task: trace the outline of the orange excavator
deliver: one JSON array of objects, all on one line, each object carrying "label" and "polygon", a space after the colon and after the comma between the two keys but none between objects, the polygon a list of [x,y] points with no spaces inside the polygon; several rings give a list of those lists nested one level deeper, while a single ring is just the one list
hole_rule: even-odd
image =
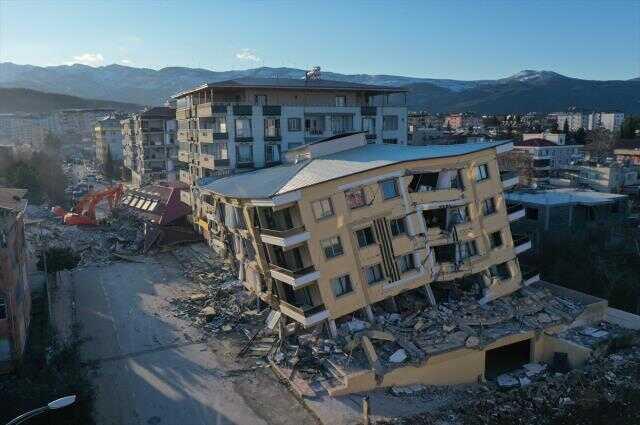
[{"label": "orange excavator", "polygon": [[71,212],[67,212],[61,207],[57,206],[52,208],[52,212],[59,217],[63,218],[64,223],[68,225],[97,225],[96,214],[96,208],[98,204],[104,200],[108,201],[110,210],[119,202],[124,192],[123,185],[117,185],[100,191],[89,193],[80,199]]}]

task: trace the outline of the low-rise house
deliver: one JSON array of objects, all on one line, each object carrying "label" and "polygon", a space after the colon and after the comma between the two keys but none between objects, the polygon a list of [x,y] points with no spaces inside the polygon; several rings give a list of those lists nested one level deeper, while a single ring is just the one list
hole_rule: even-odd
[{"label": "low-rise house", "polygon": [[22,189],[0,188],[0,372],[10,370],[21,358],[26,347],[31,311],[31,301],[30,286],[27,273],[27,266],[26,247],[24,231],[24,211],[27,203],[24,197],[27,191]]},{"label": "low-rise house", "polygon": [[583,162],[578,163],[572,176],[573,181],[577,184],[583,187],[587,187],[597,191],[609,193],[625,193],[637,195],[640,187],[639,167],[635,165],[627,165],[614,162],[603,164],[595,162]]},{"label": "low-rise house", "polygon": [[540,253],[544,248],[544,238],[547,233],[557,236],[563,232],[570,233],[594,226],[601,227],[605,226],[621,228],[629,213],[628,196],[617,194],[600,192],[576,188],[560,188],[556,189],[524,189],[511,191],[505,194],[508,205],[521,205],[524,209],[524,217],[513,225],[514,232],[528,237],[532,242],[533,248],[530,253]]}]

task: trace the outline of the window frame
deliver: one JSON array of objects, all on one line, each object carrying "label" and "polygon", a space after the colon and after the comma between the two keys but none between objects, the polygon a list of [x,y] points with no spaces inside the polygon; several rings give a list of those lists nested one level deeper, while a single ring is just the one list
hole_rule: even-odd
[{"label": "window frame", "polygon": [[[280,118],[276,117],[265,117],[264,120],[264,137],[268,137],[272,138],[277,137],[281,137]],[[272,128],[275,132],[275,134],[267,134]]]},{"label": "window frame", "polygon": [[[298,132],[302,131],[302,119],[298,117],[289,117],[287,120],[287,126],[288,132]],[[297,123],[297,128],[295,128],[296,126],[291,126],[292,122],[293,122]]]},{"label": "window frame", "polygon": [[[503,239],[501,230],[497,230],[489,234],[489,240],[491,248],[492,249],[496,249],[500,248],[504,246],[504,241]],[[495,244],[496,234],[499,238],[500,242],[499,244]]]},{"label": "window frame", "polygon": [[[334,210],[332,203],[331,197],[326,197],[328,198],[323,198],[315,200],[311,202],[311,208],[315,218],[317,222],[318,221],[326,219],[331,217],[335,215]],[[320,216],[317,215],[316,205],[320,205],[322,206],[323,201],[327,201],[330,213]]]},{"label": "window frame", "polygon": [[[487,217],[492,215],[496,213],[497,212],[497,208],[496,204],[495,199],[493,196],[483,199],[482,202],[482,207],[481,209],[483,216]],[[489,212],[487,212],[486,206],[488,201],[492,202],[491,203],[491,209],[493,209]]]},{"label": "window frame", "polygon": [[[399,237],[407,234],[406,223],[406,218],[404,217],[400,217],[398,218],[390,219],[389,221],[390,231],[393,238]],[[398,226],[397,223],[401,223],[401,226]]]},{"label": "window frame", "polygon": [[[253,136],[252,127],[252,122],[251,118],[240,117],[236,117],[234,120],[234,124],[235,138],[248,138]],[[238,131],[238,122],[246,122],[244,121],[248,122],[248,127],[242,129],[246,132],[248,128],[248,135],[243,135],[239,136]]]},{"label": "window frame", "polygon": [[[373,228],[372,226],[366,226],[355,231],[356,240],[357,240],[358,246],[361,250],[377,243]],[[360,235],[364,235],[362,241]],[[362,243],[366,243],[363,245]]]},{"label": "window frame", "polygon": [[383,115],[383,119],[382,130],[385,131],[398,131],[399,129],[399,119],[398,115]]},{"label": "window frame", "polygon": [[[400,196],[400,190],[399,192],[398,182],[396,178],[389,178],[391,179],[386,179],[381,181],[378,183],[384,201],[389,200],[397,198]],[[392,183],[394,188],[395,194],[394,196],[387,197],[387,196],[384,189],[384,185],[391,183]]]},{"label": "window frame", "polygon": [[[372,286],[379,283],[384,282],[385,278],[384,272],[381,263],[377,263],[367,266],[363,267],[363,273],[366,281],[368,285]],[[374,270],[372,275],[375,280],[370,280],[369,270]]]},{"label": "window frame", "polygon": [[[358,187],[360,188],[355,188],[349,189],[344,191],[347,207],[351,210],[352,210],[360,208],[367,206],[366,195],[363,187]],[[357,193],[361,194],[362,204],[354,206],[350,203],[349,199],[353,199],[349,197],[356,194]]]},{"label": "window frame", "polygon": [[[338,95],[334,97],[334,106],[337,107],[346,107],[347,105],[347,96],[345,95]],[[340,102],[339,100],[340,98]]]},{"label": "window frame", "polygon": [[[320,246],[322,250],[326,260],[330,260],[344,255],[344,249],[342,245],[340,236],[336,235],[331,237],[320,240]],[[335,239],[337,243],[334,243],[330,245],[325,244],[334,239]],[[327,253],[327,249],[331,249],[332,255],[328,256]],[[339,247],[339,252],[334,248]]]},{"label": "window frame", "polygon": [[[396,262],[398,269],[401,274],[404,274],[416,269],[415,259],[412,253],[409,253],[396,257]],[[410,268],[408,263],[406,260],[408,257],[410,260]],[[407,266],[406,268],[402,266]]]},{"label": "window frame", "polygon": [[[337,299],[341,297],[345,296],[354,292],[353,283],[351,279],[349,273],[341,275],[335,277],[330,280],[330,284],[333,295]],[[342,289],[347,289],[340,293],[336,293],[336,287],[333,283],[339,283]]]},{"label": "window frame", "polygon": [[8,308],[7,304],[6,299],[3,295],[0,295],[0,320],[4,320],[8,318]]},{"label": "window frame", "polygon": [[482,182],[490,179],[491,177],[491,172],[490,174],[488,163],[484,163],[476,166],[474,171],[475,177],[476,182]]}]

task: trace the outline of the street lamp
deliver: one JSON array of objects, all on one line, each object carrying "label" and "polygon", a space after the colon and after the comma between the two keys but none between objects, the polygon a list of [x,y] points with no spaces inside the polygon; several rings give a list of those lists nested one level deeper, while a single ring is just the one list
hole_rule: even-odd
[{"label": "street lamp", "polygon": [[14,425],[23,423],[26,420],[50,410],[55,410],[63,408],[68,406],[72,404],[76,401],[76,395],[69,395],[53,401],[49,403],[45,406],[32,410],[21,415],[15,418],[5,425]]}]

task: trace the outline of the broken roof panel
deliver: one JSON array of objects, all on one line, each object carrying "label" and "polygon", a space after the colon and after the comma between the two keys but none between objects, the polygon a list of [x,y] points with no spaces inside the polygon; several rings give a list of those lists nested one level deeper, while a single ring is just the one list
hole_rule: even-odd
[{"label": "broken roof panel", "polygon": [[537,190],[525,190],[509,192],[505,192],[507,201],[541,205],[595,205],[612,203],[629,197],[626,195],[599,192],[590,190],[571,188],[561,188],[559,189]]},{"label": "broken roof panel", "polygon": [[317,184],[382,167],[403,162],[457,156],[495,148],[511,141],[501,141],[450,145],[418,146],[384,145],[368,145],[308,160],[301,161],[296,164],[288,164],[227,177],[219,179],[203,187],[203,189],[225,196],[246,199],[263,199],[293,191]]}]

